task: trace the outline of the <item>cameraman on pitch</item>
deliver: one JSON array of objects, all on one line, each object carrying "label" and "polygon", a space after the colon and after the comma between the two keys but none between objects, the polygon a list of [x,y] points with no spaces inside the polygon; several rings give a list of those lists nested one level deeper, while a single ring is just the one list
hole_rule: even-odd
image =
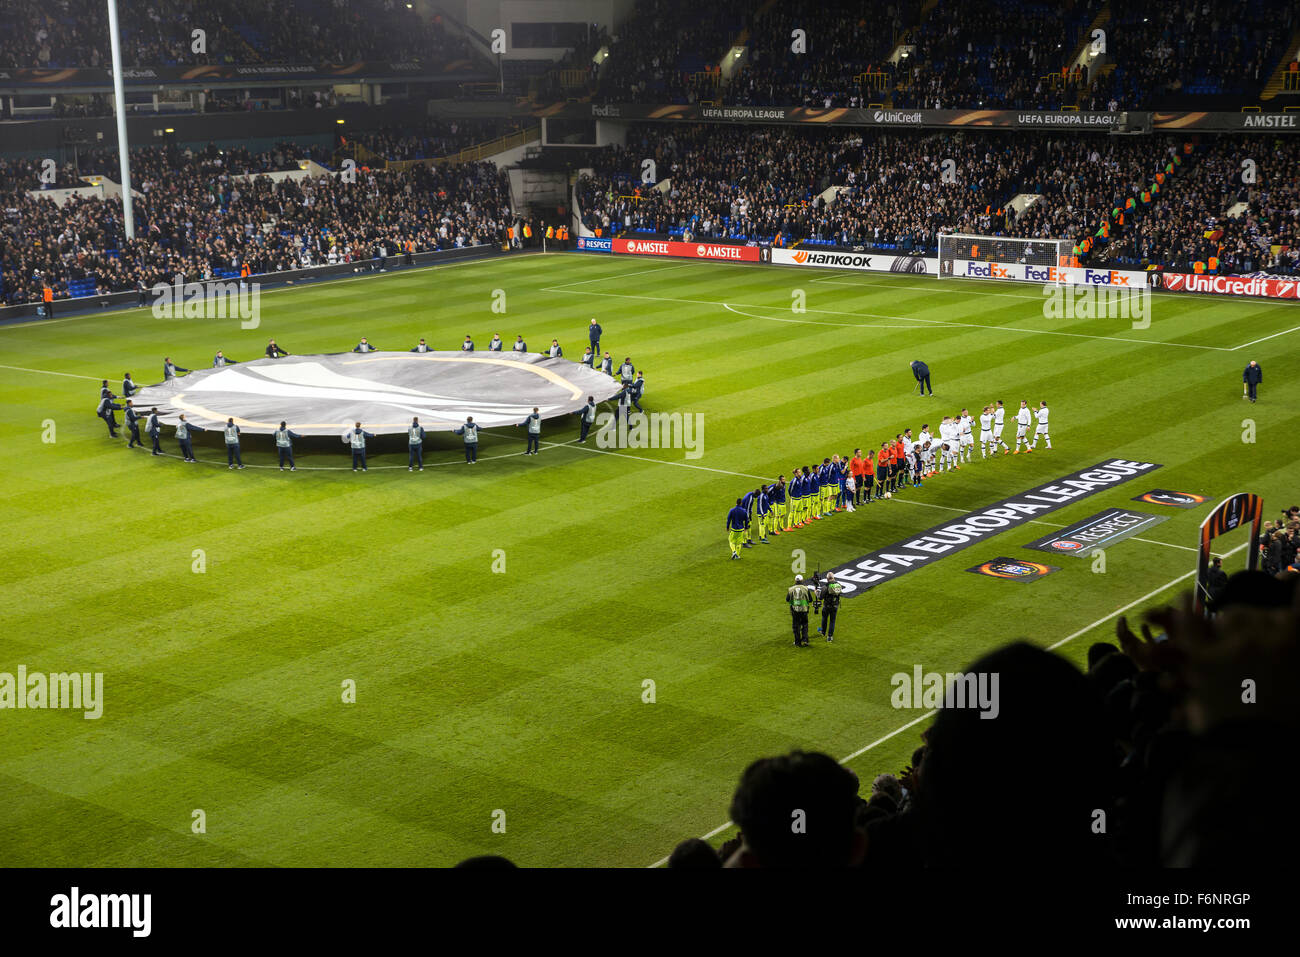
[{"label": "cameraman on pitch", "polygon": [[821,625],[818,629],[818,634],[825,634],[827,642],[832,642],[835,628],[836,617],[844,587],[836,581],[833,572],[828,572],[823,580],[816,583],[816,599],[815,603],[821,605]]}]

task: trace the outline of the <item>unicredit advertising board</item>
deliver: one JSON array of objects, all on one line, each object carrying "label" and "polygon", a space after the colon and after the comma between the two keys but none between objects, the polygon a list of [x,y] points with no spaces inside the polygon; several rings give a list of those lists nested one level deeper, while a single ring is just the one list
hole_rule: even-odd
[{"label": "unicredit advertising board", "polygon": [[1165,290],[1228,295],[1253,296],[1282,299],[1300,299],[1300,281],[1292,279],[1279,279],[1259,277],[1219,276],[1188,274],[1164,273],[1162,277],[1162,285]]},{"label": "unicredit advertising board", "polygon": [[854,252],[839,250],[825,250],[773,248],[771,252],[771,263],[819,268],[845,269],[933,275],[937,273],[938,259],[911,255],[895,255],[890,253]]},{"label": "unicredit advertising board", "polygon": [[1073,285],[1090,285],[1129,288],[1144,288],[1148,283],[1148,273],[1141,271],[1114,270],[975,261],[957,259],[952,261],[952,271],[943,275],[958,278],[991,279],[1037,283],[1062,282]]},{"label": "unicredit advertising board", "polygon": [[701,243],[690,243],[678,241],[650,239],[623,239],[617,238],[612,241],[615,254],[627,254],[678,257],[697,259],[760,262],[760,249],[756,246],[747,246]]}]

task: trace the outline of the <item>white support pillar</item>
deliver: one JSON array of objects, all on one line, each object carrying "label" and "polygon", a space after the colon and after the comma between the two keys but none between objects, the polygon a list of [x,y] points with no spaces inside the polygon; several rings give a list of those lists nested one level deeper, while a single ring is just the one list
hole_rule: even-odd
[{"label": "white support pillar", "polygon": [[117,132],[119,153],[122,197],[125,233],[128,239],[134,239],[135,235],[127,131],[119,26],[116,0],[107,0],[108,8]]}]

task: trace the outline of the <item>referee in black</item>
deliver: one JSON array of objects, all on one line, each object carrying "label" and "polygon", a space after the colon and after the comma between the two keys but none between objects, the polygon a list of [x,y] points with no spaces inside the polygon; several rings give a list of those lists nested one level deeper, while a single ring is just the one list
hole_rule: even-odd
[{"label": "referee in black", "polygon": [[920,395],[928,394],[933,395],[930,379],[930,371],[925,363],[917,360],[910,363],[910,367],[916,381],[920,388]]}]

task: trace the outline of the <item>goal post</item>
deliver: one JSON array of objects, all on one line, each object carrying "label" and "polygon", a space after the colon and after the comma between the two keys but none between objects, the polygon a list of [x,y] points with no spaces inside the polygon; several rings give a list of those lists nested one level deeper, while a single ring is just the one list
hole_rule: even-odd
[{"label": "goal post", "polygon": [[[991,266],[1069,267],[1077,265],[1073,240],[1044,238],[1021,238],[951,233],[939,235],[939,279],[969,276],[989,277]],[[1064,282],[1063,274],[1057,272],[1057,282]]]}]

